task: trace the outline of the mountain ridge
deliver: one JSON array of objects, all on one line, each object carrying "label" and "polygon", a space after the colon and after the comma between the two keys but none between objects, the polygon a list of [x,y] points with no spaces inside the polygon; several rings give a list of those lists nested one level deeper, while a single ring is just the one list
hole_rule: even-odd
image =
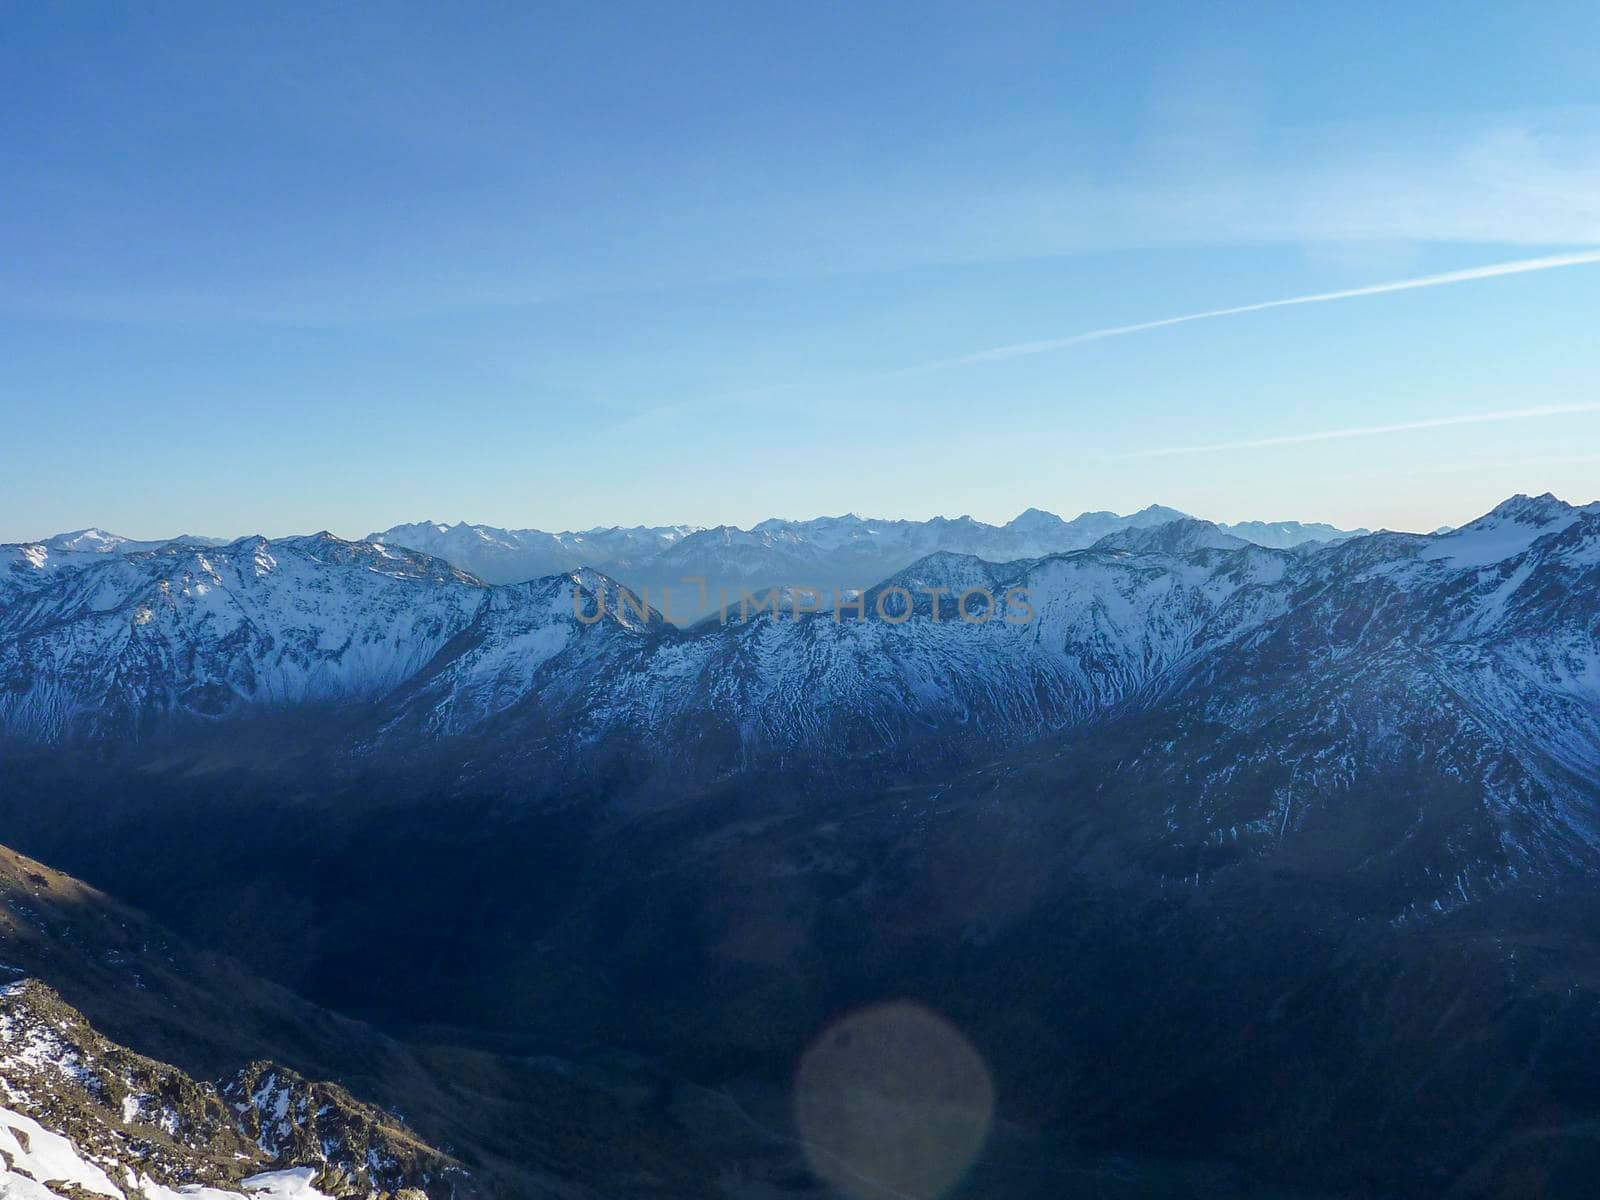
[{"label": "mountain ridge", "polygon": [[[591,568],[611,576],[640,596],[648,594],[677,623],[689,625],[720,609],[719,597],[772,589],[819,588],[830,605],[834,591],[860,591],[929,554],[947,550],[1007,562],[1084,548],[1118,530],[1147,528],[1189,517],[1178,510],[1154,504],[1126,515],[1090,510],[1069,519],[1033,507],[999,526],[965,516],[918,521],[866,518],[854,513],[801,520],[770,518],[745,529],[732,525],[603,527],[559,532],[428,521],[397,525],[361,540],[427,553],[491,584],[518,582]],[[141,553],[184,544],[219,548],[234,543],[220,539],[183,537],[161,541],[135,541],[92,528],[24,544],[69,563],[78,555]],[[1244,540],[1286,549],[1365,534],[1366,530],[1340,530],[1328,525],[1256,521],[1218,528]]]},{"label": "mountain ridge", "polygon": [[[1085,549],[998,562],[947,550],[924,556],[837,614],[806,612],[792,595],[780,614],[728,598],[741,620],[712,620],[681,632],[600,571],[586,568],[517,585],[492,585],[420,552],[322,535],[274,540],[246,538],[219,548],[180,544],[62,564],[13,546],[0,593],[0,722],[15,736],[63,736],[79,724],[138,732],[165,711],[213,720],[254,706],[317,702],[397,704],[402,689],[419,705],[425,692],[453,714],[422,726],[459,731],[540,695],[570,707],[579,727],[616,708],[596,680],[606,677],[670,680],[682,675],[739,683],[739,694],[779,708],[789,666],[770,655],[796,636],[816,654],[841,655],[828,678],[807,684],[837,707],[841,696],[878,694],[863,666],[918,663],[904,653],[911,634],[951,680],[976,682],[1010,657],[1002,686],[1035,698],[1016,711],[1049,726],[1088,701],[1068,696],[1123,696],[1114,664],[1152,631],[1170,625],[1163,638],[1198,636],[1185,610],[1210,588],[1218,604],[1234,593],[1288,607],[1297,588],[1363,584],[1375,570],[1423,586],[1525,555],[1536,542],[1600,511],[1547,498],[1514,498],[1449,535],[1371,535],[1295,552],[1258,547],[1208,523],[1186,518],[1107,534]],[[962,593],[987,586],[1039,592],[1038,612],[1021,638],[1010,620],[964,620],[954,609]],[[943,605],[912,606],[907,626],[884,618],[882,588],[894,580],[948,589]],[[987,686],[959,701],[963,684],[943,695],[906,677],[899,682],[936,709],[954,702],[993,716],[1012,706]],[[643,719],[670,727],[693,688],[673,696],[648,683]],[[1111,616],[1153,581],[1152,609]],[[798,628],[776,640],[752,621],[780,616]],[[1581,530],[1567,554],[1580,566],[1586,562]],[[1147,646],[1135,656],[1146,664],[1168,660]],[[443,679],[456,680],[458,695],[437,697]],[[1052,622],[1071,610],[1073,627],[1054,632]],[[1473,619],[1492,623],[1499,608],[1489,607]]]},{"label": "mountain ridge", "polygon": [[[612,575],[637,591],[685,593],[684,578],[702,578],[713,594],[721,587],[731,592],[771,587],[865,588],[927,554],[947,550],[1001,562],[1082,548],[1119,529],[1148,527],[1188,517],[1178,510],[1155,504],[1126,515],[1091,510],[1069,519],[1033,507],[999,526],[965,516],[918,521],[866,518],[854,513],[803,520],[770,518],[745,529],[730,524],[698,528],[679,526],[557,534],[461,525],[445,528],[419,523],[368,535],[368,540],[386,541],[437,554],[495,584],[589,565]],[[1248,522],[1231,531],[1245,539],[1285,548],[1315,540],[1335,540],[1368,532],[1292,522]],[[713,610],[709,603],[689,608],[689,623]],[[623,549],[612,544],[620,532],[636,535]]]}]

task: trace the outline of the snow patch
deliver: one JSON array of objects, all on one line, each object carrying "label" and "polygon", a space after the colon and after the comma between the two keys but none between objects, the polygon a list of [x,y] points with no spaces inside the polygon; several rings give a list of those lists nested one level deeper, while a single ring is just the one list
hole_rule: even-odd
[{"label": "snow patch", "polygon": [[[0,1107],[0,1151],[4,1152],[12,1167],[0,1177],[0,1194],[31,1198],[39,1194],[28,1184],[54,1184],[75,1185],[88,1192],[124,1200],[124,1193],[113,1184],[102,1168],[83,1159],[69,1140],[61,1135],[46,1129],[33,1119],[8,1108]],[[50,1191],[40,1188],[44,1195],[51,1196]]]}]

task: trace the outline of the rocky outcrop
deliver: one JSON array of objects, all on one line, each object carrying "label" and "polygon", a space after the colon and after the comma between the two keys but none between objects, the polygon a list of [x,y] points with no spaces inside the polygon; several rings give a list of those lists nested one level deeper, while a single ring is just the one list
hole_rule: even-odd
[{"label": "rocky outcrop", "polygon": [[[173,1066],[136,1053],[102,1036],[50,987],[27,978],[0,989],[0,1130],[7,1130],[17,1151],[8,1156],[7,1171],[64,1196],[87,1193],[168,1200],[172,1190],[196,1185],[225,1192],[276,1193],[385,1200],[453,1197],[470,1191],[469,1177],[458,1163],[422,1142],[397,1117],[357,1100],[336,1084],[309,1081],[281,1066],[257,1061],[222,1083],[197,1081]],[[34,1151],[42,1129],[44,1137],[66,1139],[45,1156]]]}]

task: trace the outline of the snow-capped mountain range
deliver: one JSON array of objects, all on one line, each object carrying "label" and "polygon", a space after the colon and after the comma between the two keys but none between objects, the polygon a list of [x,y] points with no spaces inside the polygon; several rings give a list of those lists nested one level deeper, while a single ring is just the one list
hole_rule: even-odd
[{"label": "snow-capped mountain range", "polygon": [[[1516,498],[1445,536],[1378,533],[1290,552],[1260,546],[1210,523],[1151,509],[1126,519],[1091,513],[1067,523],[1036,512],[1000,529],[947,521],[991,539],[987,556],[941,548],[876,581],[917,591],[916,609],[904,624],[875,618],[879,587],[862,602],[869,621],[784,608],[781,621],[730,596],[729,620],[680,631],[621,595],[614,579],[587,566],[496,586],[458,566],[390,541],[347,542],[328,534],[283,539],[243,538],[223,546],[184,539],[135,550],[103,539],[85,551],[82,538],[0,547],[0,719],[12,734],[55,739],[81,732],[136,731],[182,715],[220,717],[263,705],[376,700],[415,707],[427,695],[428,726],[456,731],[521,702],[549,697],[566,660],[582,660],[587,690],[616,687],[615,664],[598,674],[596,657],[626,650],[642,679],[695,678],[687,704],[743,700],[760,712],[802,682],[817,697],[812,708],[844,707],[881,686],[924,716],[929,707],[1000,715],[1047,724],[1089,706],[1123,698],[1189,660],[1335,590],[1342,604],[1382,583],[1415,600],[1435,593],[1479,597],[1468,616],[1453,616],[1440,637],[1488,636],[1540,592],[1528,590],[1558,568],[1583,567],[1600,507],[1576,508],[1549,496]],[[908,552],[939,525],[844,520],[721,530],[679,537],[656,556],[673,572],[707,564],[708,547],[759,543],[831,550],[892,534]],[[970,587],[1026,590],[1035,613],[1026,622],[954,620],[955,596]],[[1088,547],[1033,555],[1050,524],[1100,533]],[[978,704],[966,688],[1008,690],[1016,699]],[[939,615],[921,589],[946,588]],[[653,699],[639,702],[658,717],[676,706]]]},{"label": "snow-capped mountain range", "polygon": [[[610,577],[589,568],[496,586],[415,549],[332,537],[246,538],[219,547],[179,541],[139,552],[93,553],[34,544],[6,547],[0,560],[0,727],[13,738],[49,742],[85,737],[119,740],[315,703],[367,713],[369,748],[516,727],[521,752],[572,765],[621,738],[666,761],[719,753],[732,764],[849,749],[877,753],[920,743],[1008,745],[1136,707],[1192,695],[1237,728],[1337,680],[1345,691],[1305,718],[1333,729],[1351,728],[1349,689],[1390,679],[1468,717],[1473,730],[1525,751],[1542,787],[1600,778],[1600,505],[1575,507],[1549,496],[1515,498],[1448,535],[1375,534],[1296,551],[1265,548],[1192,518],[1121,526],[1086,548],[999,563],[945,550],[921,558],[865,593],[859,612],[734,611],[685,630],[634,604]],[[1287,672],[1280,691],[1262,695],[1259,680]]]},{"label": "snow-capped mountain range", "polygon": [[[855,593],[933,553],[951,552],[1003,563],[1086,548],[1113,532],[1159,526],[1189,515],[1157,504],[1133,513],[1085,512],[1069,520],[1033,507],[1003,525],[987,524],[967,516],[919,521],[870,519],[853,514],[799,521],[772,518],[745,530],[728,524],[709,528],[684,525],[598,528],[554,533],[533,529],[504,529],[481,524],[422,522],[399,525],[368,535],[365,541],[431,555],[490,584],[517,583],[592,567],[643,596],[675,622],[690,623],[717,609],[719,591],[736,603],[742,591],[760,594],[770,588],[817,588],[831,605],[833,590]],[[226,539],[185,535],[166,540],[138,541],[91,527],[30,543],[50,555],[50,571],[83,561],[79,556],[140,553],[175,544],[214,548],[229,544]],[[1344,530],[1318,523],[1252,521],[1218,528],[1246,542],[1284,549],[1364,535],[1366,530]]]}]

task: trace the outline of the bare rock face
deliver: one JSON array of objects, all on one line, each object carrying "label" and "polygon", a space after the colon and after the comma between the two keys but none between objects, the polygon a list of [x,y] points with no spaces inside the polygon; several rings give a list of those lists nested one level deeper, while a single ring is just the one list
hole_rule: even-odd
[{"label": "bare rock face", "polygon": [[0,1150],[17,1195],[37,1195],[31,1183],[58,1195],[171,1200],[174,1190],[198,1184],[207,1200],[223,1200],[219,1193],[290,1197],[435,1198],[471,1193],[470,1179],[458,1163],[423,1143],[394,1116],[356,1100],[338,1085],[309,1081],[282,1067],[258,1061],[221,1084],[196,1081],[177,1068],[129,1050],[101,1036],[50,987],[26,978],[0,990]]},{"label": "bare rock face", "polygon": [[238,1127],[260,1152],[276,1162],[324,1162],[328,1188],[336,1195],[415,1191],[444,1178],[454,1169],[444,1157],[418,1139],[391,1114],[357,1100],[336,1083],[309,1080],[278,1064],[257,1060],[222,1085],[221,1093]]}]

